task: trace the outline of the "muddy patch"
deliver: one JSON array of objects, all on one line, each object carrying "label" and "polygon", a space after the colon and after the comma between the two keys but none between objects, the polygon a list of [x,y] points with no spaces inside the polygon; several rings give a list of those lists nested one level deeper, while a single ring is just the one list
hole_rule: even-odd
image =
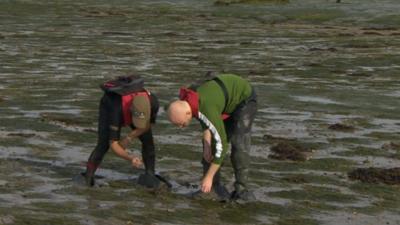
[{"label": "muddy patch", "polygon": [[83,8],[79,10],[83,17],[105,17],[118,16],[122,16],[126,17],[130,13],[116,9],[101,9],[89,8],[91,9],[85,8]]},{"label": "muddy patch", "polygon": [[10,215],[5,215],[7,216],[0,216],[0,224],[14,224],[15,220],[15,218],[14,217]]},{"label": "muddy patch", "polygon": [[303,161],[309,160],[311,157],[313,150],[310,148],[299,143],[284,142],[280,142],[272,147],[271,146],[271,150],[273,153],[268,156],[269,158],[273,159],[282,160]]},{"label": "muddy patch", "polygon": [[361,78],[366,77],[370,77],[374,75],[366,73],[360,72],[350,72],[352,73],[348,73],[345,75],[352,77],[357,77]]},{"label": "muddy patch", "polygon": [[400,184],[400,168],[388,168],[390,169],[378,168],[371,167],[369,168],[358,168],[348,173],[348,177],[353,180],[359,180],[366,183],[382,183],[391,185]]},{"label": "muddy patch", "polygon": [[41,120],[42,122],[46,122],[47,123],[65,128],[65,129],[82,131],[87,132],[96,133],[97,131],[96,129],[92,128],[82,127],[89,125],[87,122],[82,119],[74,118],[69,118],[62,115],[51,114],[47,113],[42,113],[40,114]]},{"label": "muddy patch", "polygon": [[289,139],[287,138],[274,136],[269,134],[265,134],[263,137],[263,140],[270,144],[274,144],[282,142],[291,142],[295,140],[293,139]]},{"label": "muddy patch", "polygon": [[325,48],[324,48],[313,47],[309,49],[309,51],[314,52],[326,51],[330,52],[334,52],[338,51],[337,49],[333,47]]},{"label": "muddy patch", "polygon": [[385,150],[400,150],[400,143],[390,142],[391,143],[387,143],[383,144],[381,148]]},{"label": "muddy patch", "polygon": [[30,138],[36,136],[36,134],[32,133],[10,133],[8,134],[7,135],[7,136],[11,137],[15,137]]},{"label": "muddy patch", "polygon": [[227,6],[233,4],[251,4],[268,3],[289,3],[289,0],[218,0],[214,2],[214,5],[219,6]]},{"label": "muddy patch", "polygon": [[336,123],[331,125],[328,127],[328,129],[336,131],[347,132],[353,132],[355,131],[355,127],[353,127],[353,126],[340,123]]}]

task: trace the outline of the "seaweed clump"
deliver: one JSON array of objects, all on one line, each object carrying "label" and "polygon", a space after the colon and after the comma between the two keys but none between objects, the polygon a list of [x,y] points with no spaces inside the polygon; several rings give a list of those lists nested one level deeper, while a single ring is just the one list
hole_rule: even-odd
[{"label": "seaweed clump", "polygon": [[348,173],[348,177],[353,180],[360,180],[361,182],[368,183],[382,183],[390,185],[393,185],[400,184],[400,167],[387,169],[370,167],[371,168],[358,168]]},{"label": "seaweed clump", "polygon": [[352,126],[339,123],[335,123],[337,124],[330,125],[328,128],[328,129],[337,131],[348,132],[352,132],[356,129]]},{"label": "seaweed clump", "polygon": [[280,160],[305,161],[307,160],[311,157],[312,149],[309,148],[302,145],[298,143],[283,142],[279,142],[279,143],[270,148],[273,153],[268,156],[270,158]]}]

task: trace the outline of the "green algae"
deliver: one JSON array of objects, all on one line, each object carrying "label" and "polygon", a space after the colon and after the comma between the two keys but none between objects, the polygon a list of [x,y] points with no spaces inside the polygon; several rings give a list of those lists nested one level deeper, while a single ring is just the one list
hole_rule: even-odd
[{"label": "green algae", "polygon": [[397,195],[399,188],[396,186],[392,186],[381,184],[369,184],[356,182],[350,185],[350,189],[365,196],[369,196],[374,199],[373,204],[363,207],[353,207],[353,210],[360,212],[373,214],[377,214],[384,211],[389,210],[387,209],[394,210],[398,210],[400,200],[398,194]]}]

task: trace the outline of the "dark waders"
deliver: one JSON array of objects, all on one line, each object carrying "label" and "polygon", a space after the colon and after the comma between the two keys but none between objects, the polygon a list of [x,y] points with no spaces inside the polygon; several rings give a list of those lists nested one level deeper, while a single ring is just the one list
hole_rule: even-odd
[{"label": "dark waders", "polygon": [[254,119],[256,114],[257,108],[257,98],[253,87],[253,89],[251,96],[240,104],[238,106],[228,119],[225,122],[225,126],[228,138],[231,144],[231,160],[235,175],[235,181],[234,186],[236,194],[240,194],[249,190],[248,183],[248,179],[250,162],[250,158],[249,154],[251,147],[251,130]]},{"label": "dark waders", "polygon": [[[234,198],[241,198],[241,193],[249,192],[248,179],[250,160],[249,152],[251,148],[251,130],[257,109],[257,97],[253,88],[251,96],[247,99],[238,105],[234,111],[227,120],[224,121],[226,133],[227,133],[228,139],[232,146],[231,153],[231,160],[235,175],[235,181],[234,186],[235,190],[232,194]],[[221,186],[220,175],[220,169],[214,176],[213,185],[215,189]],[[204,175],[208,170],[210,164],[203,159],[202,162]]]}]

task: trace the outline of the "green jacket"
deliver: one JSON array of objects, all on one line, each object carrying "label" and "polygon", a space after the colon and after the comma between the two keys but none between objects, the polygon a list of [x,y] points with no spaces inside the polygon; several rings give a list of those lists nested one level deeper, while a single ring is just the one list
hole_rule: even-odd
[{"label": "green jacket", "polygon": [[228,93],[228,99],[225,112],[223,112],[225,105],[225,97],[223,91],[216,81],[212,80],[206,82],[197,88],[197,92],[199,96],[199,119],[202,126],[203,130],[210,129],[212,136],[212,147],[214,158],[212,162],[219,165],[222,163],[223,159],[227,152],[228,146],[227,135],[223,121],[221,117],[221,113],[232,113],[240,103],[250,97],[252,88],[249,82],[238,76],[233,74],[221,74],[217,76],[225,86]]}]

